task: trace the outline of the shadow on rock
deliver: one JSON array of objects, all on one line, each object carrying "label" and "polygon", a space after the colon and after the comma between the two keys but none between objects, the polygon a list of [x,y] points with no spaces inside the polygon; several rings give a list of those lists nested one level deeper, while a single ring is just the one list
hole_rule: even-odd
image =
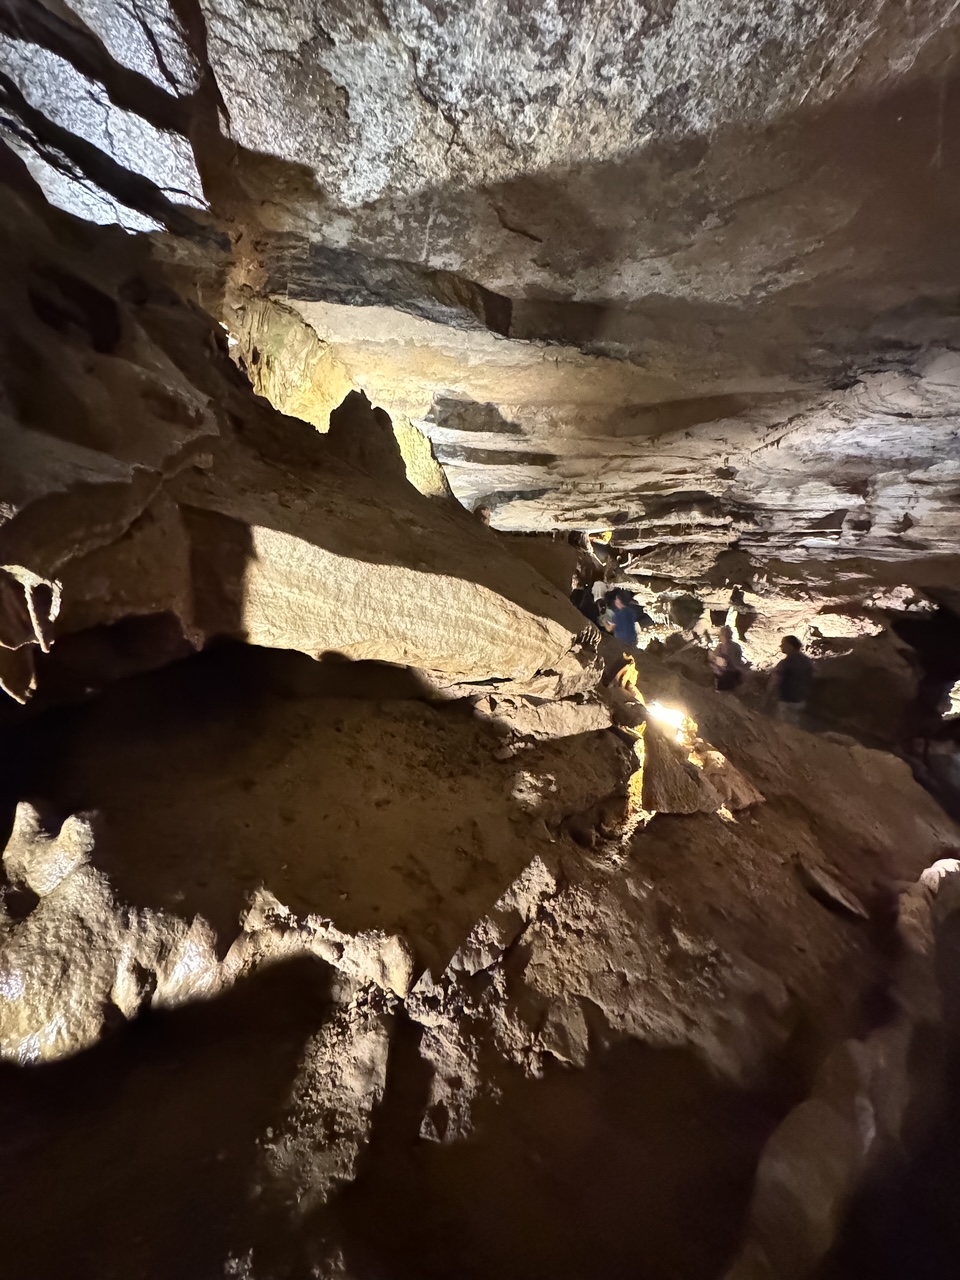
[{"label": "shadow on rock", "polygon": [[954,911],[940,930],[936,953],[937,977],[943,1003],[945,1035],[932,1031],[915,1044],[912,1063],[913,1095],[907,1121],[905,1151],[891,1152],[882,1169],[864,1186],[854,1202],[837,1245],[820,1274],[823,1280],[953,1280],[960,1255],[960,912]]},{"label": "shadow on rock", "polygon": [[17,798],[28,797],[55,829],[70,813],[94,812],[95,866],[108,877],[119,902],[207,920],[216,932],[221,957],[235,937],[252,893],[263,884],[297,915],[319,914],[351,933],[374,929],[403,934],[420,963],[441,971],[479,918],[485,915],[535,855],[549,852],[554,842],[545,825],[592,807],[620,782],[622,752],[601,733],[541,744],[513,759],[494,758],[502,740],[465,705],[430,705],[417,698],[422,688],[415,673],[374,663],[313,662],[303,656],[223,643],[163,670],[118,683],[84,705],[50,709],[7,737],[11,772],[0,780],[0,827]]},{"label": "shadow on rock", "polygon": [[632,1041],[595,1054],[585,1070],[550,1069],[541,1080],[525,1079],[512,1067],[500,1078],[501,1096],[478,1109],[476,1134],[467,1141],[445,1146],[419,1141],[410,1119],[423,1088],[416,1057],[395,1059],[364,1172],[326,1212],[323,1235],[335,1219],[349,1273],[385,1280],[443,1278],[518,1280],[549,1276],[553,1280],[661,1280],[716,1276],[736,1244],[757,1155],[775,1120],[770,1100],[723,1085],[691,1052],[656,1050]]},{"label": "shadow on rock", "polygon": [[70,1276],[78,1280],[167,1280],[222,1275],[225,1259],[269,1229],[269,1210],[258,1208],[258,1137],[283,1113],[305,1043],[325,1019],[329,1005],[329,971],[316,959],[299,959],[263,970],[219,998],[170,1012],[150,1013],[87,1052],[53,1065],[0,1068],[0,1191],[5,1207],[3,1274],[11,1280]]}]

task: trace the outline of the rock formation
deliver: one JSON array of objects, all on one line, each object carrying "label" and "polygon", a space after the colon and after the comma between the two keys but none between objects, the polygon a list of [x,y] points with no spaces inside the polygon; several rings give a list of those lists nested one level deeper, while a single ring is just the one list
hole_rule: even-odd
[{"label": "rock formation", "polygon": [[388,416],[351,391],[324,436],[253,398],[227,357],[222,330],[157,280],[139,248],[114,231],[112,251],[88,249],[83,268],[67,262],[90,234],[64,220],[42,225],[28,199],[8,194],[5,210],[4,382],[7,461],[0,554],[3,564],[3,688],[22,701],[35,684],[35,653],[49,651],[59,637],[128,618],[166,615],[176,620],[184,650],[214,636],[236,636],[273,647],[412,665],[449,681],[492,678],[524,684],[541,672],[569,668],[572,688],[587,668],[569,656],[582,619],[562,595],[498,546],[495,537],[453,504],[432,502],[412,488]]},{"label": "rock formation", "polygon": [[[641,679],[651,698],[679,700],[712,744],[696,750],[722,759],[752,791],[721,811],[681,804],[636,826],[628,821],[634,753],[586,707],[548,736],[530,711],[485,699],[468,718],[454,705],[270,692],[257,665],[224,674],[216,653],[108,690],[91,711],[75,707],[51,738],[45,713],[21,740],[26,759],[21,783],[44,809],[62,811],[82,795],[95,812],[46,837],[35,810],[21,806],[4,862],[12,884],[0,940],[0,1052],[17,1061],[54,1058],[89,1045],[115,1023],[200,999],[212,1010],[263,972],[312,956],[331,972],[329,1012],[310,1019],[286,1096],[243,1149],[260,1207],[228,1240],[256,1274],[274,1275],[277,1223],[283,1223],[282,1266],[331,1267],[339,1256],[351,1276],[381,1249],[442,1275],[463,1232],[477,1252],[474,1275],[505,1259],[501,1247],[475,1234],[495,1202],[477,1188],[479,1218],[429,1180],[427,1147],[456,1154],[485,1141],[498,1106],[574,1071],[586,1090],[601,1063],[641,1044],[653,1057],[628,1069],[629,1089],[654,1089],[672,1126],[694,1096],[663,1093],[658,1053],[707,1064],[754,1115],[737,1140],[738,1191],[718,1220],[709,1209],[729,1162],[668,1163],[665,1179],[704,1178],[702,1199],[685,1207],[683,1233],[661,1224],[599,1244],[593,1233],[558,1228],[575,1274],[589,1255],[624,1266],[655,1240],[658,1274],[719,1274],[748,1203],[751,1171],[765,1141],[781,1142],[807,1084],[778,1079],[776,1064],[802,1028],[811,1075],[842,1039],[858,1063],[893,1036],[901,1058],[884,1066],[909,1090],[903,1059],[911,1034],[937,1015],[929,968],[899,992],[906,1024],[864,1022],[863,1002],[886,973],[885,898],[954,845],[958,832],[892,757],[786,730],[645,658]],[[368,1216],[388,1179],[410,1180],[398,1203],[407,1220],[399,1245],[386,1219],[362,1247],[352,1225],[351,1196]],[[128,1240],[126,1226],[106,1251],[80,1229],[82,1265],[130,1248],[150,1274],[163,1250],[151,1214],[141,1237]],[[818,1178],[790,1146],[776,1167],[805,1206]],[[555,1157],[561,1196],[582,1203],[583,1171],[564,1139]],[[866,906],[866,922],[811,891],[805,866]],[[111,1167],[125,1166],[109,1135],[135,1122],[137,1103],[115,1099],[104,1122]],[[404,1122],[420,1145],[379,1137],[400,1092],[414,1090]],[[13,1256],[57,1262],[56,1240],[40,1246],[25,1228],[14,1231]],[[750,1231],[770,1236],[764,1155]],[[14,1200],[27,1214],[48,1174],[19,1174]],[[645,771],[674,756],[671,736],[647,737]],[[523,1244],[524,1266],[556,1264],[550,1242]],[[722,1133],[719,1091],[702,1120],[707,1145]],[[528,1134],[530,1159],[552,1141],[550,1127]],[[818,1257],[830,1243],[818,1225],[809,1246]],[[760,1102],[771,1075],[781,1101]],[[518,1195],[526,1184],[522,1168],[508,1180]],[[807,1231],[791,1208],[791,1231]]]},{"label": "rock formation", "polygon": [[[88,0],[57,10],[19,0],[3,16],[5,133],[57,202],[99,220],[169,228],[201,241],[226,228],[235,247],[226,294],[239,343],[275,364],[276,332],[300,316],[309,328],[283,358],[300,417],[325,417],[339,388],[351,383],[430,438],[458,497],[495,505],[502,528],[617,526],[650,570],[699,574],[734,545],[775,570],[803,560],[911,581],[910,561],[923,558],[928,581],[953,570],[957,392],[955,281],[948,265],[956,256],[956,16],[949,1],[788,7],[618,3],[597,15],[533,1],[473,17],[471,7],[360,4],[347,11],[304,0],[276,11],[260,5],[152,3],[134,13]],[[258,346],[268,298],[283,304],[269,319],[274,338]]]},{"label": "rock formation", "polygon": [[[944,0],[508,2],[147,0],[0,0],[0,1150],[4,1275],[46,1277],[442,1278],[886,1280],[920,1232],[905,1210],[879,1225],[876,1203],[918,1204],[932,1167],[955,1197],[957,987],[960,729],[944,711],[960,686],[958,5]],[[816,664],[802,728],[775,722],[768,679],[784,633],[798,635]],[[643,606],[633,640],[606,635],[583,614],[617,586]],[[748,663],[735,691],[717,690],[708,649],[726,624]],[[957,1230],[944,1216],[925,1224],[931,1280],[952,1275]]]}]

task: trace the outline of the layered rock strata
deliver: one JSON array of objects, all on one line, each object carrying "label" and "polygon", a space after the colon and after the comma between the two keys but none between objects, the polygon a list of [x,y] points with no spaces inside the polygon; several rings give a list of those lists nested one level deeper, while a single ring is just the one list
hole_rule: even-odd
[{"label": "layered rock strata", "polygon": [[[546,670],[575,687],[590,662],[571,659],[571,644],[584,622],[563,595],[500,546],[495,537],[453,503],[430,501],[411,486],[388,416],[351,392],[325,437],[304,422],[282,417],[252,393],[229,360],[223,330],[171,289],[120,231],[97,239],[65,215],[45,217],[35,198],[6,193],[3,206],[6,282],[0,335],[6,460],[0,542],[3,688],[22,701],[35,684],[35,658],[64,636],[135,617],[172,619],[183,653],[218,635],[327,657],[376,659],[414,666],[449,682],[492,679],[524,683]],[[178,652],[166,640],[159,662]]]}]

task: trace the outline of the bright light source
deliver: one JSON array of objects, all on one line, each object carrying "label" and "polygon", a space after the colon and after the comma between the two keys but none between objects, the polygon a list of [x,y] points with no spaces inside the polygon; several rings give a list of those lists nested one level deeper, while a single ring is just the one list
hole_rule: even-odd
[{"label": "bright light source", "polygon": [[675,729],[679,729],[682,725],[686,714],[680,709],[667,707],[656,700],[647,705],[647,711],[657,719],[669,725]]},{"label": "bright light source", "polygon": [[655,700],[647,705],[647,711],[656,720],[675,730],[676,743],[683,746],[690,745],[686,741],[691,729],[695,735],[696,726],[682,709],[667,707]]}]

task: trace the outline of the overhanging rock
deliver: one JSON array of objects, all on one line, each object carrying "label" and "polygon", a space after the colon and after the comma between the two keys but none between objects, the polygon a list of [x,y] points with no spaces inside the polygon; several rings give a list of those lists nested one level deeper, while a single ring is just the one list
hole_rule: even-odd
[{"label": "overhanging rock", "polygon": [[[449,682],[506,681],[531,686],[541,673],[564,670],[583,619],[565,597],[454,502],[431,500],[408,483],[388,418],[357,394],[349,396],[330,436],[280,414],[254,395],[228,358],[223,330],[175,293],[141,246],[116,233],[82,231],[70,217],[49,210],[46,223],[37,223],[36,208],[6,190],[3,194],[5,295],[0,316],[0,382],[14,466],[5,471],[0,543],[3,578],[0,678],[9,692],[23,701],[35,683],[34,658],[71,633],[130,617],[171,616],[194,648],[215,636],[230,636],[261,645],[411,665]],[[115,236],[108,260],[98,236]]]}]

